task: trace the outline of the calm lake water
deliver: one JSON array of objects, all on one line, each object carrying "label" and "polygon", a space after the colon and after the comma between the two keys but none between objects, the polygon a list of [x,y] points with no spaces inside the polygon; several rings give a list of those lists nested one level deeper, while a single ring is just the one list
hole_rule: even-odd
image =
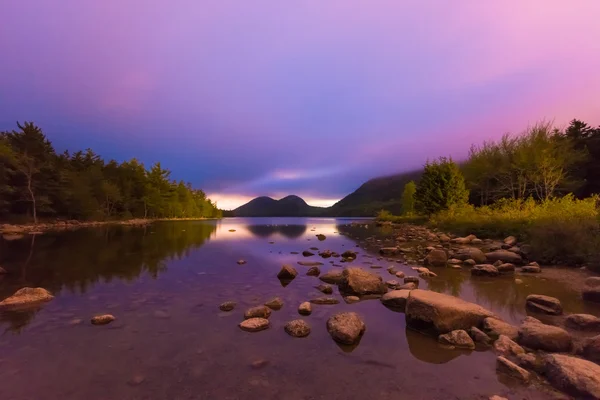
[{"label": "calm lake water", "polygon": [[[219,221],[161,222],[143,228],[123,227],[99,228],[47,234],[10,242],[0,241],[0,264],[11,273],[0,279],[0,298],[7,297],[23,286],[44,287],[56,295],[55,299],[38,309],[26,313],[0,312],[0,399],[89,399],[384,399],[486,399],[495,393],[512,398],[542,399],[549,396],[534,385],[526,388],[496,375],[493,352],[465,352],[443,349],[434,339],[406,329],[404,315],[385,308],[377,299],[346,305],[335,289],[334,295],[342,302],[337,305],[314,305],[312,316],[300,317],[296,310],[300,303],[322,294],[313,288],[321,281],[304,275],[308,268],[295,264],[304,257],[292,254],[314,247],[340,252],[349,249],[361,251],[353,265],[381,265],[383,269],[373,270],[387,279],[395,278],[385,270],[390,264],[409,275],[416,275],[408,266],[378,259],[376,254],[355,247],[366,237],[386,234],[373,227],[351,226],[348,219],[259,218],[251,219],[232,218]],[[598,308],[584,305],[574,285],[536,276],[524,277],[524,283],[517,286],[512,278],[472,279],[467,271],[437,268],[438,278],[429,281],[429,288],[477,302],[517,325],[525,315],[524,298],[532,292],[560,297],[566,312],[583,312],[600,315]],[[326,320],[332,313],[349,310],[359,312],[368,327],[358,347],[342,349],[326,333]],[[271,329],[253,334],[238,329],[246,308],[261,304],[277,295],[285,301],[284,308],[271,314]],[[287,321],[303,318],[312,325],[312,335],[301,339],[288,336],[282,328]],[[283,263],[294,264],[300,275],[284,288],[275,276]],[[89,321],[93,315],[111,313],[118,319],[107,326],[92,326]],[[234,312],[220,312],[218,304],[230,300],[239,302]],[[322,271],[338,268],[316,256],[309,259],[323,262]],[[320,242],[314,235],[325,234],[328,239]],[[237,259],[247,260],[247,265],[237,265]]]}]

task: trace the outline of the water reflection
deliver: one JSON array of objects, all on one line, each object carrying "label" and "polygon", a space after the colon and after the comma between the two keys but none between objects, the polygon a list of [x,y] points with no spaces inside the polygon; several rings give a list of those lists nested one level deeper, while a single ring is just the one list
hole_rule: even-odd
[{"label": "water reflection", "polygon": [[248,231],[249,231],[254,235],[262,238],[266,238],[271,236],[275,234],[280,234],[288,238],[293,239],[297,238],[301,236],[305,233],[307,229],[307,225],[265,225],[253,224],[247,226]]}]

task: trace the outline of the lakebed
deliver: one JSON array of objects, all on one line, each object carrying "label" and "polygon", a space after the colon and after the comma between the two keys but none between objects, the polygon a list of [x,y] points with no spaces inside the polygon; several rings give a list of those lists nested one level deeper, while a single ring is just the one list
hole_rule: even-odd
[{"label": "lakebed", "polygon": [[[321,273],[355,265],[382,276],[383,280],[396,279],[386,269],[391,266],[408,275],[416,275],[414,264],[396,256],[381,257],[377,249],[393,239],[388,227],[380,228],[361,220],[318,218],[234,218],[221,220],[160,222],[142,226],[107,226],[26,236],[0,244],[0,263],[8,272],[0,282],[0,298],[6,298],[22,287],[44,287],[56,297],[35,309],[0,312],[0,368],[7,383],[0,386],[0,397],[7,399],[163,399],[309,399],[332,398],[486,399],[494,394],[509,398],[565,398],[540,381],[526,385],[496,372],[496,355],[491,350],[458,350],[441,346],[435,338],[407,328],[404,314],[384,307],[377,298],[347,304],[334,286],[333,296],[339,304],[314,304],[310,316],[298,315],[299,304],[324,295],[314,288],[322,283],[317,277],[305,275],[309,267],[298,265],[299,260],[321,262]],[[587,278],[587,271],[557,269],[539,274],[518,274],[519,284],[514,276],[472,277],[468,269],[432,268],[438,277],[419,280],[420,288],[456,296],[482,306],[517,327],[526,316],[525,298],[532,293],[558,297],[566,314],[583,313],[600,316],[600,306],[582,300],[578,282]],[[326,322],[334,313],[356,311],[366,324],[366,332],[355,346],[338,345],[327,332]],[[269,329],[251,334],[238,328],[248,308],[262,304],[275,297],[283,299],[284,307],[271,313]],[[303,338],[290,337],[283,328],[287,322],[297,319],[303,319],[311,326],[311,334]],[[337,258],[322,259],[316,253],[327,249],[339,253],[349,250],[358,251],[356,260],[345,264]],[[276,276],[284,264],[293,265],[299,276],[284,286]],[[91,325],[90,318],[99,314],[113,314],[117,319],[105,326]],[[228,301],[237,302],[233,311],[220,311],[219,304]],[[314,256],[305,257],[300,253],[313,247]]]}]

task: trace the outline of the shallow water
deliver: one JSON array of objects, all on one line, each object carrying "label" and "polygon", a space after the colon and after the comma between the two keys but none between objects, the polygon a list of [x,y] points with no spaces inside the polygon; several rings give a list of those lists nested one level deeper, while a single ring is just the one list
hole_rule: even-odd
[{"label": "shallow water", "polygon": [[[351,220],[286,218],[229,219],[220,221],[160,222],[147,227],[112,227],[30,236],[18,241],[0,242],[0,264],[11,273],[0,280],[0,299],[25,286],[43,286],[55,294],[55,299],[37,310],[0,313],[0,343],[1,399],[342,399],[359,398],[386,399],[483,399],[493,394],[522,398],[539,399],[550,396],[535,385],[526,388],[495,373],[495,356],[490,352],[463,352],[444,349],[433,339],[406,329],[404,315],[385,308],[377,299],[346,305],[335,289],[334,296],[342,301],[337,305],[313,305],[313,314],[302,318],[296,311],[300,303],[322,294],[313,288],[321,282],[317,278],[305,276],[307,268],[295,264],[304,257],[289,253],[315,247],[341,252],[348,248],[361,251],[354,265],[368,266],[368,262],[385,267],[374,271],[392,280],[386,269],[390,264],[412,276],[411,267],[378,259],[376,254],[355,248],[360,239],[377,233],[375,228],[350,227]],[[537,276],[523,276],[524,283],[517,286],[512,278],[472,279],[465,270],[435,269],[439,277],[429,281],[429,288],[477,302],[516,324],[525,316],[524,297],[533,292],[560,297],[566,312],[583,312],[600,315],[598,308],[583,304],[574,286]],[[327,333],[324,323],[333,312],[352,310],[362,315],[368,328],[359,345],[352,348],[338,346]],[[242,332],[238,327],[246,308],[265,302],[276,295],[286,302],[282,310],[272,312],[270,330],[254,333]],[[289,337],[282,328],[288,320],[303,318],[313,327],[311,335],[301,339]],[[294,264],[300,275],[284,288],[275,276],[283,263]],[[91,326],[90,316],[110,312],[118,319],[107,326]],[[234,312],[220,312],[217,305],[229,299],[239,302]],[[322,271],[337,268],[316,256],[309,259],[323,261]],[[328,237],[321,242],[314,236],[320,232]],[[247,260],[247,265],[237,265],[237,259]]]}]

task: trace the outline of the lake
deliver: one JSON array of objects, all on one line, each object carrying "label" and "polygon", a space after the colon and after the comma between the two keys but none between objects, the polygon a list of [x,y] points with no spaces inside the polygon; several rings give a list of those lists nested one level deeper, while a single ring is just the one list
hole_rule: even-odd
[{"label": "lake", "polygon": [[[311,316],[300,317],[297,305],[322,294],[313,287],[323,282],[305,274],[308,268],[296,264],[305,258],[296,253],[313,247],[335,251],[358,250],[360,255],[352,265],[380,265],[384,268],[373,270],[386,280],[394,278],[385,270],[390,264],[409,275],[416,275],[410,266],[378,259],[377,253],[362,249],[365,238],[387,234],[380,228],[351,225],[352,219],[282,218],[233,218],[216,221],[157,222],[145,227],[106,227],[28,236],[20,240],[0,241],[0,264],[10,273],[0,279],[0,299],[25,286],[46,288],[55,295],[54,300],[28,312],[5,312],[0,314],[0,369],[3,380],[0,390],[2,400],[49,399],[354,399],[486,399],[495,393],[511,398],[543,399],[550,395],[537,385],[523,386],[495,374],[495,355],[490,351],[459,351],[442,348],[436,340],[406,328],[404,314],[387,309],[376,299],[346,305],[335,288],[338,305],[314,305]],[[421,282],[421,287],[455,295],[482,305],[517,325],[525,316],[524,298],[532,292],[559,297],[566,313],[582,312],[600,315],[598,307],[584,304],[573,284],[548,278],[524,275],[519,286],[512,278],[472,279],[467,271],[437,268],[438,278]],[[353,310],[362,316],[368,328],[358,345],[350,348],[337,345],[326,331],[326,320],[335,312]],[[270,316],[271,328],[254,334],[239,329],[245,310],[277,296],[283,299],[284,307]],[[294,338],[284,333],[284,323],[301,317],[311,325],[312,331],[307,338]],[[286,287],[275,277],[283,264],[293,264],[300,274]],[[90,325],[92,315],[112,313],[117,319],[107,326]],[[220,312],[218,304],[230,300],[238,302],[232,312]],[[323,261],[322,272],[338,268],[314,255],[310,260]],[[318,241],[316,234],[326,234],[326,241]],[[239,258],[248,262],[238,266]]]}]

